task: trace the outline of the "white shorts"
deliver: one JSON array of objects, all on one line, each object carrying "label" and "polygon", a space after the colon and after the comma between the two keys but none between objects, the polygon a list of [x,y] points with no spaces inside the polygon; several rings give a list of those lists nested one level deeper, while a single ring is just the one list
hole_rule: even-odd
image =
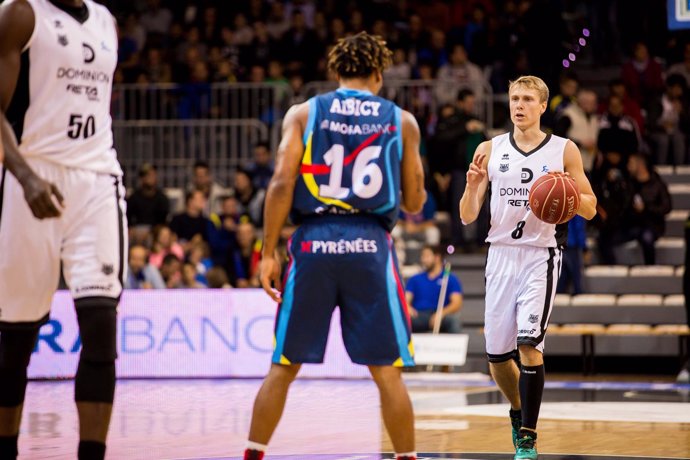
[{"label": "white shorts", "polygon": [[545,335],[551,313],[561,266],[561,250],[557,248],[545,248],[526,246],[491,245],[488,254],[486,270],[486,292],[485,329],[486,349],[490,361],[495,362],[505,361],[512,356],[518,345],[530,345],[543,352]]},{"label": "white shorts", "polygon": [[75,299],[90,297],[120,298],[125,274],[127,247],[125,190],[120,177],[78,169],[68,168],[42,160],[29,159],[28,163],[39,176],[57,186],[66,201],[62,217],[42,220],[35,219],[24,197],[22,188],[12,174],[3,168],[0,183],[0,327],[34,326],[47,321],[53,295],[58,285],[61,265],[65,279]]}]

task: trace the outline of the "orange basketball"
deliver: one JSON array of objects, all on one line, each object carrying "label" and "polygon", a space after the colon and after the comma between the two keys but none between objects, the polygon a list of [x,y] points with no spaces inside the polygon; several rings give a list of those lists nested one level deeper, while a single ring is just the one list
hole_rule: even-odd
[{"label": "orange basketball", "polygon": [[543,176],[536,180],[530,189],[529,198],[529,202],[531,210],[540,220],[550,224],[559,224],[567,222],[575,216],[580,206],[580,197],[578,187],[574,179],[562,173],[552,173]]}]

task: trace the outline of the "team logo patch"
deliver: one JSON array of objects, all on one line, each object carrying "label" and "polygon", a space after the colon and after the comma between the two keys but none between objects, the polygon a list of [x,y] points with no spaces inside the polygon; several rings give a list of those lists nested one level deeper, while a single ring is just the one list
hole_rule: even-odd
[{"label": "team logo patch", "polygon": [[302,241],[300,248],[302,253],[325,254],[377,253],[379,251],[375,240],[371,240],[360,238],[353,240],[345,240],[341,239],[337,241],[311,240],[307,241]]},{"label": "team logo patch", "polygon": [[66,35],[58,35],[58,43],[62,45],[63,46],[67,46],[68,44],[68,40]]},{"label": "team logo patch", "polygon": [[503,164],[500,164],[499,169],[500,172],[507,172],[509,169],[509,164],[505,163],[501,163]]},{"label": "team logo patch", "polygon": [[539,320],[539,315],[530,314],[528,320],[530,323],[534,324],[538,322]]},{"label": "team logo patch", "polygon": [[92,63],[95,59],[95,52],[93,48],[89,45],[87,43],[83,43],[83,51],[84,63],[88,64]]},{"label": "team logo patch", "polygon": [[543,174],[544,173],[548,173],[549,170],[547,165],[544,165],[542,169]]},{"label": "team logo patch", "polygon": [[101,270],[104,275],[110,275],[114,272],[114,268],[113,264],[102,264],[102,266]]}]

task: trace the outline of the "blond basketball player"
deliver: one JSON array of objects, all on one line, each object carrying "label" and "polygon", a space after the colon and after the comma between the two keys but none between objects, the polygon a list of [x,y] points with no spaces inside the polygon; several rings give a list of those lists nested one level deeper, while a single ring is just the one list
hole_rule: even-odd
[{"label": "blond basketball player", "polygon": [[113,147],[110,107],[113,76],[117,61],[118,38],[114,19],[107,9],[91,0],[12,0],[0,6],[0,107],[11,126],[1,117],[5,157],[0,178],[0,385],[0,459],[16,459],[17,441],[27,381],[27,368],[40,326],[48,320],[52,298],[58,283],[61,264],[76,307],[82,347],[75,379],[75,399],[79,416],[80,439],[77,456],[81,460],[103,460],[115,386],[116,334],[116,309],[123,286],[126,246],[122,172]]},{"label": "blond basketball player", "polygon": [[[486,348],[492,374],[499,388],[511,404],[510,415],[516,452],[515,459],[537,459],[536,430],[544,383],[543,348],[561,264],[561,249],[567,239],[567,224],[558,225],[548,224],[538,219],[528,208],[528,197],[531,186],[538,178],[548,173],[565,171],[577,182],[581,196],[579,214],[589,220],[595,215],[596,199],[584,173],[580,152],[572,141],[541,132],[539,119],[547,108],[548,88],[541,79],[533,76],[524,76],[511,83],[509,90],[510,112],[515,129],[478,146],[467,174],[467,185],[459,205],[462,221],[467,225],[475,220],[490,189],[490,230],[486,241],[490,243],[486,269],[486,297],[485,328]],[[513,360],[519,350],[520,369]]]}]

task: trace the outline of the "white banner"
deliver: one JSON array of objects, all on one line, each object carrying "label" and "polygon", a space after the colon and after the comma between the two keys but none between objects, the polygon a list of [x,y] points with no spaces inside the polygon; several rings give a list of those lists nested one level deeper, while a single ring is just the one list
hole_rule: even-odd
[{"label": "white banner", "polygon": [[[276,306],[262,290],[237,289],[233,290],[150,290],[126,291],[119,306],[118,321],[118,346],[117,375],[122,378],[235,377],[264,377],[270,365]],[[73,304],[68,292],[60,291],[54,296],[50,322],[42,327],[29,368],[29,378],[69,378],[74,376],[81,346]],[[337,309],[332,320],[324,365],[303,365],[300,376],[335,378],[360,378],[369,376],[366,367],[352,364],[342,342],[339,315]]]}]

